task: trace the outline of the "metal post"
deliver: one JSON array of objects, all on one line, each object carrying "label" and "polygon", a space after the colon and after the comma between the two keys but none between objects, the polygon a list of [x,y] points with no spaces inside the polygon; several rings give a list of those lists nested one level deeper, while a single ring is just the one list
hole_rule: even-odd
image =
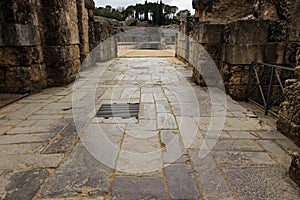
[{"label": "metal post", "polygon": [[262,99],[264,103],[264,107],[268,106],[267,105],[267,104],[263,91],[259,77],[259,76],[255,68],[254,69],[255,74],[257,81],[258,85],[261,95]]},{"label": "metal post", "polygon": [[274,71],[276,69],[273,67],[271,67],[271,75],[268,89],[267,100],[267,104],[265,108],[265,115],[268,115],[268,111],[270,108],[271,100],[273,88]]},{"label": "metal post", "polygon": [[253,62],[252,61],[250,68],[249,66],[249,71],[248,84],[246,94],[246,101],[249,101],[249,98],[251,94],[252,85],[253,77],[253,70],[256,64]]}]

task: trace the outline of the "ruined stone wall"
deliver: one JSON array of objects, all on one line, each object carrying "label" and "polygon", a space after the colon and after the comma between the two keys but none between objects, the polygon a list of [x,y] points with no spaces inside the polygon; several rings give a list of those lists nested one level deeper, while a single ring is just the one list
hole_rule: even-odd
[{"label": "ruined stone wall", "polygon": [[300,79],[292,79],[287,81],[286,82],[285,89],[286,95],[286,99],[281,105],[280,113],[279,115],[279,119],[277,123],[277,127],[280,132],[284,134],[288,137],[292,139],[296,144],[300,146],[300,95],[299,97],[300,91]]},{"label": "ruined stone wall", "polygon": [[43,45],[44,61],[46,65],[47,82],[48,86],[58,86],[65,85],[74,81],[79,70],[80,66],[80,61],[79,34],[77,14],[77,7],[76,0],[62,1],[50,1],[42,0],[40,14],[41,23],[40,25],[43,32],[43,39],[42,43]]},{"label": "ruined stone wall", "polygon": [[[63,0],[59,1],[37,0],[33,1],[27,0],[11,0],[9,1],[0,1],[0,92],[19,93],[38,91],[46,87],[66,85],[74,81],[80,68],[81,63],[86,58],[89,53],[101,41],[96,41],[95,34],[101,35],[101,40],[104,40],[114,34],[109,25],[105,26],[101,26],[97,29],[94,28],[96,23],[93,16],[94,4],[93,0]],[[97,61],[107,60],[116,57],[116,53],[108,48]],[[109,46],[116,49],[112,40]]]},{"label": "ruined stone wall", "polygon": [[193,7],[195,10],[195,15],[198,19],[200,21],[208,21],[211,23],[221,24],[236,20],[251,15],[253,12],[253,7],[255,0],[193,0]]},{"label": "ruined stone wall", "polygon": [[119,32],[120,34],[120,26],[119,22],[108,19],[101,17],[95,17],[95,38],[96,44],[100,44],[98,53],[99,52],[97,57],[102,61],[106,61],[111,59],[117,57],[117,41],[115,37]]},{"label": "ruined stone wall", "polygon": [[[203,23],[195,26],[198,28],[194,28],[191,33],[191,39],[193,40],[193,44],[190,44],[190,60],[192,61],[192,65],[195,66],[193,72],[193,80],[200,85],[205,86],[206,84],[202,78],[200,74],[205,74],[209,75],[209,71],[211,67],[216,67],[220,69],[222,65],[222,58],[223,50],[222,45],[224,24],[218,24]],[[216,80],[210,77],[217,82],[222,80]],[[210,76],[206,76],[206,78]]]},{"label": "ruined stone wall", "polygon": [[[250,66],[253,61],[261,62],[286,66],[296,66],[295,53],[300,44],[299,29],[299,12],[294,11],[300,9],[299,0],[288,0],[280,2],[269,0],[267,5],[267,0],[258,0],[252,3],[252,9],[248,4],[244,6],[240,1],[240,9],[237,6],[235,9],[239,10],[247,9],[252,11],[253,15],[251,18],[244,18],[228,22],[224,24],[222,20],[219,24],[207,22],[195,22],[189,21],[185,22],[180,25],[182,27],[188,26],[193,28],[189,30],[181,28],[182,34],[190,36],[189,41],[189,48],[182,48],[187,41],[178,40],[178,45],[181,49],[178,53],[178,57],[186,58],[186,54],[185,49],[188,49],[189,53],[188,61],[194,68],[193,78],[199,85],[206,85],[201,75],[208,72],[207,67],[214,65],[208,61],[207,56],[202,56],[199,49],[203,48],[207,52],[218,68],[223,78],[226,90],[235,100],[245,100]],[[221,1],[196,1],[204,3],[212,2],[211,6],[225,4],[229,2],[225,0]],[[279,88],[276,86],[273,91],[276,95]],[[276,14],[277,18],[272,18]],[[263,74],[265,70],[260,70]],[[271,5],[270,2],[276,2]],[[223,15],[226,16],[225,10]],[[283,74],[283,78],[287,75]],[[218,14],[213,15],[218,17]]]},{"label": "ruined stone wall", "polygon": [[192,23],[188,20],[185,21],[187,22],[182,21],[179,27],[179,30],[177,38],[176,51],[176,55],[177,57],[183,59],[181,60],[188,61],[189,59],[190,50],[189,47],[190,43],[189,38],[190,40],[189,35],[191,24]]},{"label": "ruined stone wall", "polygon": [[286,99],[281,105],[280,111],[279,114],[279,119],[277,123],[277,127],[279,131],[288,137],[292,139],[296,144],[300,146],[300,92],[300,46],[295,57],[295,59],[297,63],[295,79],[293,79],[286,81],[285,86]]},{"label": "ruined stone wall", "polygon": [[87,56],[90,50],[89,45],[89,22],[88,24],[89,18],[89,9],[86,8],[84,0],[77,0],[77,12],[79,35],[80,45],[79,43],[80,51],[80,59],[82,63]]},{"label": "ruined stone wall", "polygon": [[[295,59],[297,63],[296,71],[296,78],[286,81],[285,88],[286,95],[286,99],[281,105],[279,115],[279,119],[277,122],[277,129],[282,133],[293,140],[299,147],[300,145],[300,88],[300,48],[298,48]],[[296,152],[293,156],[291,165],[289,169],[289,174],[292,179],[300,186],[300,153]]]},{"label": "ruined stone wall", "polygon": [[20,1],[12,0],[10,1],[0,1],[0,91],[5,92],[24,92],[36,90],[46,87],[47,84],[46,79],[47,75],[46,75],[42,44],[41,36],[39,31],[39,14],[38,10],[32,8],[39,6],[40,2],[32,3],[25,1]]}]

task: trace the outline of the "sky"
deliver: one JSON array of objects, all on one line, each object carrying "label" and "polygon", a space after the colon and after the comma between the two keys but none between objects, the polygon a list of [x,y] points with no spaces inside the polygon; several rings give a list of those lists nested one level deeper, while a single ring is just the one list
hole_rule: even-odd
[{"label": "sky", "polygon": [[[96,7],[100,7],[99,6],[103,7],[107,5],[111,5],[114,8],[122,7],[126,7],[130,5],[134,5],[137,3],[143,3],[146,1],[144,0],[112,0],[108,1],[102,0],[94,0],[96,4]],[[193,13],[192,4],[192,0],[163,0],[163,3],[168,4],[173,6],[177,6],[179,9],[180,10],[188,9],[189,10]],[[159,0],[148,0],[148,2],[156,2]]]}]

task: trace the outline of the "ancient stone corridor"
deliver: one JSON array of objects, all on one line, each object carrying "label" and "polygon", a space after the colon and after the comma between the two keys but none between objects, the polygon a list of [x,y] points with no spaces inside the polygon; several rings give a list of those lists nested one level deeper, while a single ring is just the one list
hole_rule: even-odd
[{"label": "ancient stone corridor", "polygon": [[[153,54],[149,57],[134,57],[129,55],[104,63],[99,63],[81,73],[75,83],[65,87],[49,88],[39,93],[31,95],[5,107],[0,110],[0,199],[10,200],[15,199],[25,200],[34,199],[117,199],[223,199],[300,199],[300,190],[287,174],[291,159],[288,152],[300,150],[292,141],[276,131],[276,119],[271,116],[264,116],[260,110],[249,104],[236,102],[216,88],[203,88],[195,85],[191,79],[193,71],[190,67],[173,57],[158,57]],[[116,117],[104,118],[95,115],[103,104],[140,104],[138,117],[124,118]],[[117,116],[121,110],[113,110],[112,115]],[[156,55],[164,55],[159,50]],[[125,117],[130,112],[125,110]]]}]

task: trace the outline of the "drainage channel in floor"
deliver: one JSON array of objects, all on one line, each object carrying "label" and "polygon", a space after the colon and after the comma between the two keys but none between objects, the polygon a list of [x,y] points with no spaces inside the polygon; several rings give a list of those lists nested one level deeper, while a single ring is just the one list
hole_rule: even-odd
[{"label": "drainage channel in floor", "polygon": [[134,118],[138,119],[139,111],[139,103],[135,103],[133,104],[127,103],[129,104],[103,104],[100,108],[98,112],[96,113],[96,117],[101,117],[106,119],[112,117],[116,117],[126,119],[134,117]]}]

